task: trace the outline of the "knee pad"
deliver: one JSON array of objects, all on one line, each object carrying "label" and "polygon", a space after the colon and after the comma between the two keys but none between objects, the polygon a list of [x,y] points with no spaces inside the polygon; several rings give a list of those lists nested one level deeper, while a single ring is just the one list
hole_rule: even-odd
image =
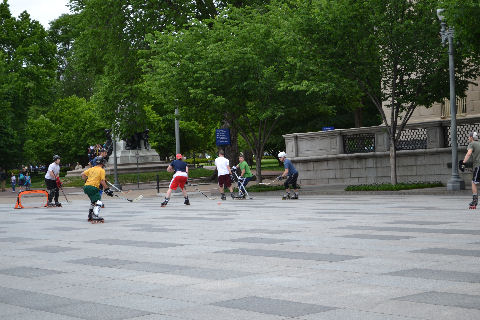
[{"label": "knee pad", "polygon": [[98,215],[102,206],[102,202],[99,200],[95,202],[93,210],[96,215]]}]

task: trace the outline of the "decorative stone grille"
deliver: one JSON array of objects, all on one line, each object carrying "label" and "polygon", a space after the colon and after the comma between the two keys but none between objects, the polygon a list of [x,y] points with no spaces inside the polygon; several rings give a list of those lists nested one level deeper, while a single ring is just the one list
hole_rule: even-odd
[{"label": "decorative stone grille", "polygon": [[410,150],[423,149],[427,149],[427,130],[424,128],[420,128],[418,129],[406,129],[402,131],[399,141],[397,141],[397,150]]},{"label": "decorative stone grille", "polygon": [[359,153],[367,153],[375,151],[375,135],[367,133],[365,134],[359,134],[349,135],[343,136],[344,152],[348,154]]},{"label": "decorative stone grille", "polygon": [[[457,124],[457,142],[458,146],[466,146],[468,145],[468,141],[469,133],[473,131],[475,131],[480,134],[480,123],[467,123],[463,124]],[[451,147],[451,128],[450,126],[446,126],[445,128],[444,126],[444,132],[445,146]]]}]

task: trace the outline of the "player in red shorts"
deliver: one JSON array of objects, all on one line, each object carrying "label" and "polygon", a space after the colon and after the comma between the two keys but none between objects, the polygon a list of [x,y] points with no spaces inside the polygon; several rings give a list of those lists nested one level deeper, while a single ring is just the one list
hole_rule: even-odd
[{"label": "player in red shorts", "polygon": [[184,205],[190,205],[189,199],[185,187],[185,185],[188,179],[188,168],[187,163],[182,160],[182,154],[176,154],[176,160],[172,161],[167,170],[169,172],[175,172],[172,179],[164,201],[161,203],[161,207],[165,207],[169,202],[172,191],[177,189],[177,187],[180,187],[185,198]]}]

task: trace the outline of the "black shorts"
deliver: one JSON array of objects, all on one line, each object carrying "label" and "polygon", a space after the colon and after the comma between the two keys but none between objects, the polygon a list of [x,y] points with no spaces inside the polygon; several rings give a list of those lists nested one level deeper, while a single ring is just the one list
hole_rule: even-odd
[{"label": "black shorts", "polygon": [[475,167],[473,170],[472,182],[475,184],[476,184],[480,183],[480,167]]},{"label": "black shorts", "polygon": [[55,180],[47,179],[45,179],[46,186],[48,190],[57,190],[58,188],[57,184]]},{"label": "black shorts", "polygon": [[231,182],[230,175],[228,174],[224,174],[226,175],[222,175],[218,176],[218,184],[220,187],[224,186],[222,187],[230,188],[231,186]]},{"label": "black shorts", "polygon": [[298,189],[297,181],[298,177],[298,172],[296,173],[288,176],[284,184],[285,188],[288,189],[290,184],[291,185],[294,189]]}]

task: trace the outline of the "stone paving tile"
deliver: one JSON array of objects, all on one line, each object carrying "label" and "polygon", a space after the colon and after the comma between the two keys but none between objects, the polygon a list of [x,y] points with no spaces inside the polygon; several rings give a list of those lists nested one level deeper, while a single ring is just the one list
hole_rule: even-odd
[{"label": "stone paving tile", "polygon": [[395,272],[387,273],[385,274],[388,275],[407,277],[422,278],[427,279],[444,280],[465,282],[476,283],[480,283],[480,273],[465,272],[451,271],[444,270],[422,269],[409,269]]},{"label": "stone paving tile", "polygon": [[335,309],[335,308],[325,306],[295,302],[284,300],[265,298],[252,296],[239,299],[230,300],[214,303],[215,306],[251,311],[268,314],[281,316],[294,317],[304,316],[310,314],[314,314]]},{"label": "stone paving tile", "polygon": [[119,306],[112,306],[104,304],[95,303],[87,302],[89,303],[76,304],[52,308],[50,312],[58,314],[92,320],[102,319],[108,320],[112,319],[113,320],[127,319],[144,315],[150,314],[151,312],[132,309]]},{"label": "stone paving tile", "polygon": [[54,270],[50,270],[38,268],[24,267],[14,267],[16,268],[2,269],[0,270],[0,274],[2,274],[19,277],[30,278],[40,277],[55,274],[60,274],[64,272],[62,272]]},{"label": "stone paving tile", "polygon": [[338,229],[361,230],[365,230],[386,231],[403,232],[418,233],[422,233],[455,234],[476,235],[480,235],[480,230],[466,229],[442,229],[426,228],[404,227],[387,227],[365,226],[347,226],[345,227],[341,227]]},{"label": "stone paving tile", "polygon": [[442,292],[437,292],[431,291],[428,292],[412,295],[396,298],[396,300],[411,301],[409,302],[423,303],[437,305],[450,306],[471,309],[475,309],[480,310],[480,295],[471,295],[450,293]]},{"label": "stone paving tile", "polygon": [[62,231],[67,231],[65,232],[81,230],[86,230],[86,228],[71,227],[67,227],[57,226],[59,227],[54,227],[46,228],[45,230]]},{"label": "stone paving tile", "polygon": [[274,250],[252,249],[242,249],[236,249],[221,251],[217,251],[216,253],[247,255],[254,256],[271,257],[291,259],[309,260],[320,261],[340,261],[361,258],[358,256],[330,254],[311,253],[305,252],[294,252]]},{"label": "stone paving tile", "polygon": [[5,242],[18,243],[31,241],[38,240],[36,239],[20,237],[6,237],[4,238],[0,238],[0,242]]},{"label": "stone paving tile", "polygon": [[237,320],[289,320],[293,319],[280,316],[274,315],[265,314],[254,312],[236,309],[227,308],[210,305],[208,306],[202,306],[180,310],[168,311],[164,313],[177,319],[188,320],[224,320],[228,319]]},{"label": "stone paving tile", "polygon": [[132,240],[114,239],[100,239],[96,240],[92,240],[88,243],[103,244],[111,245],[126,246],[140,247],[153,248],[167,248],[172,247],[181,246],[184,244],[170,243],[159,242],[139,241]]},{"label": "stone paving tile", "polygon": [[251,237],[244,237],[246,238],[242,238],[232,239],[228,241],[235,242],[254,243],[269,244],[286,243],[284,242],[296,241],[292,239],[281,239],[271,238]]},{"label": "stone paving tile", "polygon": [[137,263],[135,264],[124,265],[120,268],[135,270],[158,273],[164,273],[185,276],[196,278],[219,280],[247,276],[251,273],[230,270],[216,269],[175,265],[160,264],[154,263]]},{"label": "stone paving tile", "polygon": [[439,248],[426,248],[428,249],[423,249],[411,251],[413,253],[424,253],[431,254],[450,255],[465,256],[480,257],[480,250],[467,250],[461,249]]},{"label": "stone paving tile", "polygon": [[372,312],[383,313],[390,315],[394,315],[410,317],[422,319],[435,320],[451,320],[455,319],[468,320],[476,320],[480,319],[480,311],[475,309],[470,309],[447,306],[410,302],[411,301],[392,300],[387,302],[379,304],[371,309]]},{"label": "stone paving tile", "polygon": [[18,314],[8,315],[4,317],[2,317],[2,320],[78,320],[82,318],[80,318],[57,314],[48,312],[40,311],[29,311],[27,312]]},{"label": "stone paving tile", "polygon": [[389,235],[369,234],[353,234],[349,235],[342,235],[341,237],[345,238],[364,239],[386,240],[398,240],[411,239],[415,237],[407,236],[401,236]]},{"label": "stone paving tile", "polygon": [[46,294],[43,294],[24,290],[10,289],[11,288],[0,287],[0,302],[6,304],[37,310],[45,311],[49,311],[56,307],[74,304],[78,302],[78,300],[69,299]]},{"label": "stone paving tile", "polygon": [[53,246],[41,246],[43,247],[26,248],[22,250],[32,251],[45,252],[52,253],[67,252],[65,251],[79,250],[76,248],[67,247]]},{"label": "stone paving tile", "polygon": [[421,225],[438,225],[455,223],[452,221],[434,221],[416,220],[394,220],[396,221],[388,222],[386,223],[389,224],[402,224]]},{"label": "stone paving tile", "polygon": [[105,304],[121,307],[122,306],[128,305],[132,308],[150,313],[164,313],[169,310],[175,310],[195,307],[201,305],[197,303],[189,302],[178,300],[148,296],[136,294],[129,294],[127,295],[107,298],[100,300]]},{"label": "stone paving tile", "polygon": [[393,320],[417,320],[421,318],[413,317],[398,316],[390,314],[378,313],[354,309],[334,309],[336,310],[327,311],[323,313],[299,317],[296,319],[303,320],[336,320],[340,319],[357,320],[386,320],[384,319]]},{"label": "stone paving tile", "polygon": [[78,264],[106,267],[115,267],[123,265],[128,264],[134,263],[135,261],[128,260],[114,259],[98,257],[94,257],[92,258],[88,258],[73,260],[68,261],[68,262]]}]

